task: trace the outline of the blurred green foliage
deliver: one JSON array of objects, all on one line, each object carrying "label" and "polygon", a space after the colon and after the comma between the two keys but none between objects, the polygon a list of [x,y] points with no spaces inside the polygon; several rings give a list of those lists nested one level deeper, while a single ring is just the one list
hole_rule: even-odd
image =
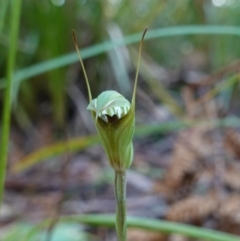
[{"label": "blurred green foliage", "polygon": [[[173,0],[154,0],[150,1],[104,0],[100,1],[80,0],[69,1],[59,0],[27,0],[23,2],[20,35],[18,43],[17,70],[31,65],[58,57],[74,50],[71,34],[73,27],[77,32],[80,48],[91,46],[104,41],[142,31],[147,25],[151,29],[170,26],[180,26],[197,24],[208,25],[239,25],[239,18],[240,2],[232,0],[219,1],[215,0],[198,0],[194,1],[188,0],[177,1]],[[33,77],[27,81],[14,84],[14,115],[19,124],[23,126],[27,124],[29,120],[37,120],[42,116],[47,115],[52,117],[56,126],[64,126],[68,107],[71,101],[66,94],[67,87],[72,81],[76,81],[76,74],[71,65]],[[154,39],[144,43],[145,58],[150,56],[157,63],[168,68],[183,68],[183,56],[194,51],[199,51],[206,56],[205,70],[210,71],[224,65],[237,58],[240,53],[239,38],[235,36],[217,36],[196,35],[192,36],[183,36]],[[119,66],[118,52],[114,55],[102,54],[86,61],[86,67],[95,95],[104,89],[116,87],[122,89],[118,82],[111,81],[127,77],[131,72],[132,66],[128,63],[122,66],[120,75],[116,70]],[[2,20],[0,28],[0,77],[4,77],[5,73],[7,49],[9,41],[9,12],[6,1],[2,1],[0,16]],[[125,84],[129,89],[131,84],[127,78]],[[79,83],[81,91],[85,92],[85,86]],[[132,51],[126,53],[132,59]],[[42,108],[47,104],[48,108]],[[6,15],[4,13],[6,4]]]}]

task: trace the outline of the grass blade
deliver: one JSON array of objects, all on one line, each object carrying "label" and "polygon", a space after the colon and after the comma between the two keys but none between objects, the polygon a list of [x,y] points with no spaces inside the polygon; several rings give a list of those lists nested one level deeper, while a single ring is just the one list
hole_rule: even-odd
[{"label": "grass blade", "polygon": [[[233,235],[213,230],[202,228],[197,227],[190,225],[183,224],[166,221],[157,220],[148,218],[134,217],[127,217],[127,223],[128,227],[132,227],[150,230],[160,232],[167,233],[165,234],[172,233],[176,233],[184,235],[188,237],[211,241],[239,241],[240,237]],[[82,216],[63,217],[62,220],[65,221],[77,221],[86,224],[101,226],[108,226],[113,227],[115,222],[114,215],[80,215]]]},{"label": "grass blade", "polygon": [[[209,241],[240,241],[240,236],[230,234],[214,230],[198,227],[191,225],[173,222],[142,217],[131,217],[127,216],[127,227],[138,228],[168,234],[181,234],[187,237],[189,237]],[[76,223],[77,222],[93,226],[97,226],[102,227],[102,226],[109,227],[114,227],[115,223],[115,216],[110,214],[109,215],[97,214],[87,214],[85,215],[81,215],[61,216],[60,222],[68,223],[72,222]],[[29,232],[29,236],[34,233],[42,229],[47,227],[51,222],[51,220],[45,220],[39,224],[31,229],[34,230]]]},{"label": "grass blade", "polygon": [[79,151],[98,142],[99,142],[99,140],[98,136],[88,136],[86,137],[82,137],[70,140],[64,141],[59,142],[49,146],[36,151],[28,155],[23,159],[15,165],[13,165],[10,171],[15,172],[20,172],[25,170],[45,159],[56,156],[69,151]]},{"label": "grass blade", "polygon": [[7,156],[8,152],[9,138],[10,123],[11,105],[11,98],[13,79],[13,73],[15,65],[16,52],[18,35],[20,17],[21,7],[21,0],[11,1],[11,14],[10,37],[10,42],[8,54],[7,71],[6,75],[7,79],[4,99],[3,116],[3,121],[2,138],[0,148],[0,203],[2,202],[4,190],[4,186],[6,171]]},{"label": "grass blade", "polygon": [[[188,237],[211,241],[239,241],[240,237],[238,236],[225,233],[213,230],[202,228],[184,224],[158,220],[148,218],[136,217],[127,217],[127,226],[130,227],[145,229],[164,233],[168,234],[171,233],[175,233],[184,235]],[[69,221],[80,222],[85,224],[101,226],[106,226],[113,227],[115,223],[115,219],[114,215],[96,215],[86,215],[76,216],[62,217],[61,221]]]},{"label": "grass blade", "polygon": [[[240,27],[234,26],[220,26],[214,25],[210,26],[202,25],[192,25],[190,26],[180,26],[161,28],[149,30],[145,40],[155,39],[155,38],[175,36],[190,35],[227,35],[240,36]],[[21,70],[17,71],[14,77],[14,82],[21,82],[22,80],[26,80],[32,77],[55,69],[69,65],[78,61],[78,55],[74,52],[60,57],[39,63]],[[85,59],[108,51],[119,46],[132,44],[138,42],[141,37],[142,33],[138,33],[127,36],[121,40],[112,42],[113,41],[109,41],[94,45],[94,46],[86,48],[81,51],[81,55],[82,59]],[[0,88],[4,88],[6,85],[6,79],[0,79]]]}]

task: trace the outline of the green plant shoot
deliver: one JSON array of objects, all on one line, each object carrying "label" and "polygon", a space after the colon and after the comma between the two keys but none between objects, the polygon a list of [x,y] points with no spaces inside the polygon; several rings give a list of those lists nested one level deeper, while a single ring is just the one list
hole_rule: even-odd
[{"label": "green plant shoot", "polygon": [[133,158],[133,145],[132,140],[135,128],[135,104],[137,83],[140,63],[143,40],[147,30],[146,28],[142,36],[139,49],[138,62],[131,103],[122,95],[115,91],[111,90],[102,92],[97,98],[93,99],[92,98],[90,86],[84,66],[81,58],[76,39],[75,33],[73,30],[73,36],[74,42],[84,74],[88,92],[89,102],[87,109],[90,110],[94,119],[97,131],[104,149],[107,155],[111,166],[115,172],[115,194],[117,203],[116,212],[116,228],[118,239],[118,241],[125,241],[126,239],[126,171],[131,165]]}]

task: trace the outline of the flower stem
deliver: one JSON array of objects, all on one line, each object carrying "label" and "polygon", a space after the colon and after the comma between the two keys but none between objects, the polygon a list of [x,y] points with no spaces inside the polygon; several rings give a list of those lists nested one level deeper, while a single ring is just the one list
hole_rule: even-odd
[{"label": "flower stem", "polygon": [[126,241],[126,173],[125,171],[119,172],[121,171],[115,171],[115,186],[116,206],[116,228],[118,241]]}]

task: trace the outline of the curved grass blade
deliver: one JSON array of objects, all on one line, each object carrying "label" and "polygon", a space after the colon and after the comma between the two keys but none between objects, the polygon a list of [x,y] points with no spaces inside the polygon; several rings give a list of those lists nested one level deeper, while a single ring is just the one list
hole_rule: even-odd
[{"label": "curved grass blade", "polygon": [[[168,234],[173,233],[181,234],[188,237],[211,241],[240,241],[240,236],[233,235],[213,230],[197,227],[190,225],[172,222],[152,219],[148,218],[136,217],[127,217],[127,226],[130,227],[145,229],[153,231],[160,232]],[[108,215],[95,214],[91,215],[86,215],[76,216],[62,217],[61,220],[64,221],[69,221],[80,222],[85,224],[101,226],[107,226],[111,227],[114,226],[115,220],[114,215]]]},{"label": "curved grass blade", "polygon": [[[230,234],[214,230],[198,227],[191,225],[154,219],[142,217],[133,217],[127,216],[127,227],[138,228],[168,234],[172,234],[172,233],[184,235],[184,236],[208,241],[240,241],[240,236]],[[115,221],[115,215],[89,214],[84,215],[79,215],[63,216],[60,218],[60,222],[69,223],[67,222],[72,222],[76,223],[77,222],[93,226],[97,226],[114,227]],[[44,221],[34,227],[33,226],[33,231],[29,230],[29,235],[25,236],[29,241],[33,234],[42,229],[47,227],[51,222],[51,220],[44,220]]]},{"label": "curved grass blade", "polygon": [[79,151],[87,147],[99,142],[99,139],[97,135],[93,135],[93,136],[82,137],[70,140],[64,141],[59,142],[49,146],[36,151],[28,155],[23,159],[11,167],[10,172],[16,173],[19,172],[26,170],[38,163],[49,158],[56,156],[69,151]]},{"label": "curved grass blade", "polygon": [[[222,26],[214,25],[210,26],[202,25],[192,25],[188,26],[181,26],[161,28],[150,30],[148,30],[148,33],[144,41],[148,40],[163,37],[177,36],[188,35],[227,35],[240,36],[240,27],[234,26]],[[15,73],[14,82],[20,82],[28,79],[34,76],[62,67],[69,65],[78,61],[78,55],[74,52],[46,61],[42,62],[20,70]],[[82,60],[108,51],[119,46],[132,44],[138,42],[141,37],[142,33],[138,33],[127,36],[121,40],[112,42],[113,41],[107,41],[81,50],[81,54]],[[2,78],[0,81],[0,88],[4,88],[6,85],[6,79]]]}]

